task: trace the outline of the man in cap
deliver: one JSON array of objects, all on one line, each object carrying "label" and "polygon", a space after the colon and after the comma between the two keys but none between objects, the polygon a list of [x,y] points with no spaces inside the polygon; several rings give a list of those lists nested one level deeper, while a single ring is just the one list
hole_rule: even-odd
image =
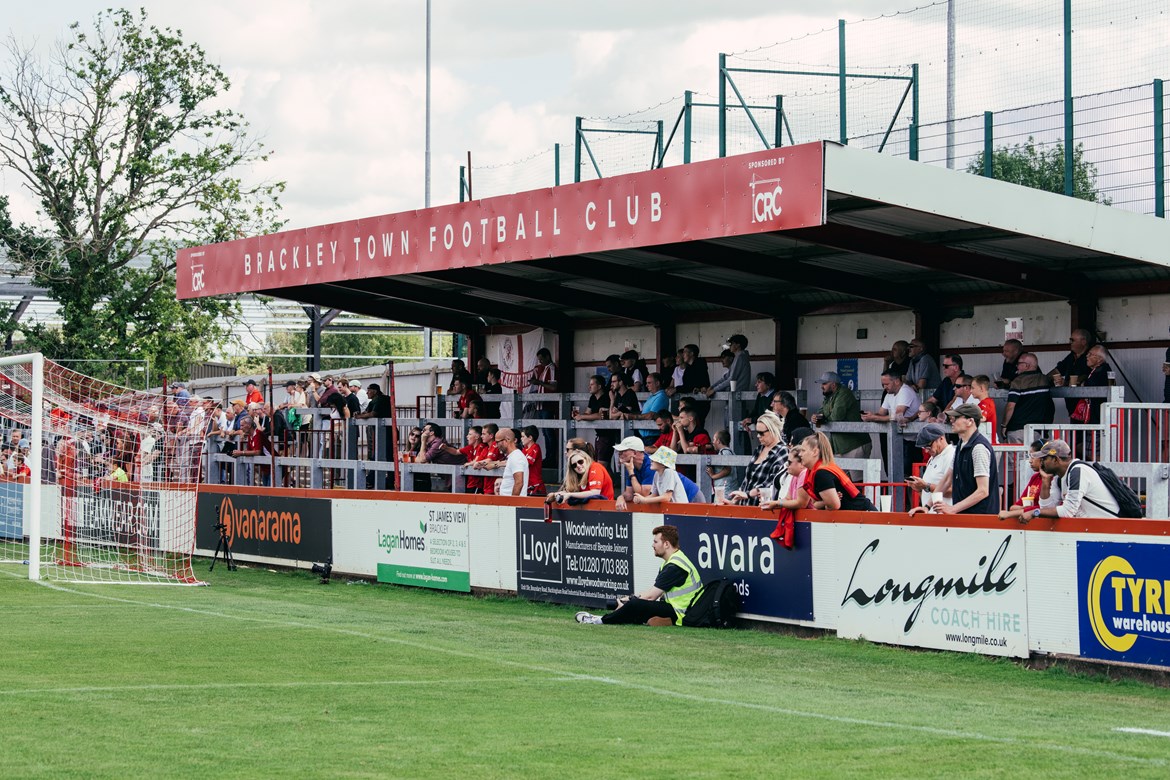
[{"label": "man in cap", "polygon": [[[955,447],[946,441],[947,430],[939,423],[930,423],[923,427],[917,435],[914,445],[929,452],[929,459],[920,477],[911,475],[906,481],[913,490],[921,491],[921,505],[910,512],[912,513],[930,508],[936,498],[940,498],[943,503],[952,503],[951,497],[946,494],[952,480],[951,474],[955,453]],[[938,496],[931,496],[937,492]]]},{"label": "man in cap", "polygon": [[[824,401],[819,411],[814,414],[812,421],[816,426],[836,422],[862,422],[861,413],[858,401],[852,390],[842,384],[840,376],[835,372],[822,373],[818,380],[821,385]],[[831,432],[829,435],[835,458],[869,458],[872,450],[872,444],[869,434],[861,433]],[[861,473],[851,474],[851,478],[859,479]]]},{"label": "man in cap", "polygon": [[[625,438],[614,448],[618,455],[620,467],[623,473],[624,490],[615,500],[615,507],[619,510],[626,510],[636,494],[648,496],[652,493],[654,474],[650,458],[646,455],[644,442],[638,436],[630,436]],[[705,502],[705,498],[694,481],[679,473],[679,478],[683,485],[688,503]]]},{"label": "man in cap", "polygon": [[383,418],[391,416],[391,406],[389,396],[381,392],[380,385],[373,383],[366,388],[368,402],[365,410],[355,416],[360,419],[373,418]]},{"label": "man in cap", "polygon": [[348,393],[346,396],[346,401],[349,412],[349,418],[354,418],[362,412],[362,408],[359,394],[361,390],[361,382],[355,379],[348,382]]},{"label": "man in cap", "polygon": [[262,405],[264,401],[263,396],[254,380],[250,379],[245,382],[245,400],[247,404],[258,403]]},{"label": "man in cap", "polygon": [[946,415],[960,439],[960,444],[955,456],[952,471],[952,504],[936,502],[933,507],[935,511],[946,514],[964,513],[979,514],[996,514],[999,509],[999,488],[998,469],[991,443],[977,428],[982,421],[982,413],[976,404],[965,404],[946,411]]},{"label": "man in cap", "polygon": [[1039,498],[1039,507],[1031,512],[1030,518],[1096,517],[1101,518],[1117,517],[1120,510],[1118,503],[1093,467],[1084,461],[1074,458],[1068,444],[1061,440],[1047,440],[1033,456],[1040,459],[1040,467],[1043,473],[1054,476],[1049,485],[1042,485]]}]

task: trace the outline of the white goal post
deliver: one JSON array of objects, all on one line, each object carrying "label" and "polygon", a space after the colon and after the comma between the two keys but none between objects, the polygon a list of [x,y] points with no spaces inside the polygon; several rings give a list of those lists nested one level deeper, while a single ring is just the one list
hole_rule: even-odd
[{"label": "white goal post", "polygon": [[193,575],[195,505],[207,425],[205,403],[183,392],[174,397],[126,388],[76,372],[35,353],[0,358],[0,424],[8,427],[0,444],[0,566],[25,566],[30,580],[151,584],[202,584]]}]

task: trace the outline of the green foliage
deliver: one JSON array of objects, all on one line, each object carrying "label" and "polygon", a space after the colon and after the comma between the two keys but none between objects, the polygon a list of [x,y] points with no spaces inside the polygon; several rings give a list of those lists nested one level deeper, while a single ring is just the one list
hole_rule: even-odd
[{"label": "green foliage", "polygon": [[[101,12],[88,32],[75,23],[50,64],[44,67],[30,51],[11,44],[9,66],[0,76],[0,161],[35,199],[39,207],[35,225],[16,224],[10,215],[9,199],[0,195],[0,244],[16,274],[26,275],[60,305],[61,328],[8,323],[1,329],[57,360],[149,359],[153,372],[182,378],[191,362],[204,360],[230,337],[236,305],[224,299],[175,300],[175,256],[178,248],[277,230],[281,183],[246,184],[237,174],[268,158],[240,115],[211,105],[231,86],[226,75],[197,44],[185,42],[180,32],[148,25],[145,12],[120,9]],[[126,380],[111,367],[109,378]]]},{"label": "green foliage", "polygon": [[[417,358],[422,355],[423,342],[421,333],[399,332],[357,332],[326,329],[322,334],[322,355],[349,355],[365,357],[322,357],[322,370],[327,371],[354,368],[402,358]],[[305,354],[307,337],[305,332],[289,331],[271,331],[266,339],[264,355],[238,357],[232,360],[242,373],[253,373],[264,370],[271,363],[274,373],[294,373],[306,370],[306,357],[276,357],[280,355]],[[432,354],[436,357],[452,356],[452,333],[432,333]]]},{"label": "green foliage", "polygon": [[[1025,143],[998,147],[994,151],[992,157],[993,178],[1049,192],[1064,194],[1065,151],[1061,142],[1039,148],[1030,136]],[[1097,170],[1095,165],[1085,160],[1083,144],[1077,144],[1073,151],[1073,197],[1107,205],[1112,202],[1108,197],[1098,192],[1096,185]],[[984,153],[980,152],[967,166],[967,172],[982,175],[984,171]]]}]

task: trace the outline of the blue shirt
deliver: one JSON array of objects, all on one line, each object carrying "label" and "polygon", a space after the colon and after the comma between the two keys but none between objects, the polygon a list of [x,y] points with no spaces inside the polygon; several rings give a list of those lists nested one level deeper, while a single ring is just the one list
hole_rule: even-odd
[{"label": "blue shirt", "polygon": [[[668,409],[669,399],[664,390],[660,390],[650,395],[642,405],[641,410],[642,413],[654,413]],[[651,428],[638,428],[639,432],[645,436],[657,436],[659,432],[655,426]]]},{"label": "blue shirt", "polygon": [[700,490],[697,484],[681,473],[678,476],[682,483],[689,503],[693,503]]}]

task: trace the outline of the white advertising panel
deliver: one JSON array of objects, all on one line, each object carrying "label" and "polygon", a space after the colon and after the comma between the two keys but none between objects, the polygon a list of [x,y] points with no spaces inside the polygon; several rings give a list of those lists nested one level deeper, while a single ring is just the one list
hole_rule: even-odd
[{"label": "white advertising panel", "polygon": [[379,582],[469,592],[470,586],[468,505],[396,501],[334,500],[333,512],[336,519],[333,525],[335,562],[340,570],[355,574],[375,576]]},{"label": "white advertising panel", "polygon": [[1015,657],[1028,657],[1028,630],[1024,533],[1020,531],[864,525],[858,526],[837,526],[837,598],[840,605],[838,635],[892,644]]}]

